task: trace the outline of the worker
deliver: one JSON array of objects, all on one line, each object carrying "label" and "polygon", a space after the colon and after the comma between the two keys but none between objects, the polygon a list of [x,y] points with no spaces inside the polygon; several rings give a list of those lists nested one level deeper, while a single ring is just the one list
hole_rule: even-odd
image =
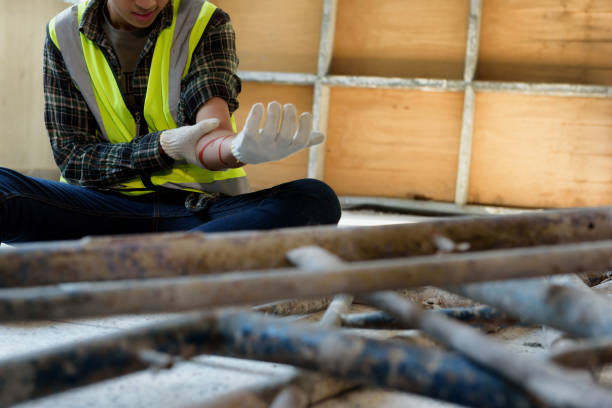
[{"label": "worker", "polygon": [[238,108],[237,98],[241,89],[235,45],[235,35],[228,14],[210,3],[198,0],[85,0],[59,14],[48,23],[44,54],[44,117],[54,157],[63,178],[59,182],[29,177],[9,169],[0,169],[0,242],[9,243],[51,240],[76,239],[89,235],[136,233],[186,230],[208,232],[267,229],[338,223],[340,215],[340,206],[335,192],[323,182],[312,179],[297,180],[256,192],[250,192],[243,166],[278,160],[323,141],[324,135],[312,130],[312,114],[304,113],[297,118],[295,106],[275,103],[253,105],[242,130],[234,129],[232,113]]}]

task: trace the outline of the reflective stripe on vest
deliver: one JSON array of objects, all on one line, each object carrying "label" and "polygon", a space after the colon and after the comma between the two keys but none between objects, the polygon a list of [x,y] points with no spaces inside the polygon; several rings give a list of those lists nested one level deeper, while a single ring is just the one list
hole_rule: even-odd
[{"label": "reflective stripe on vest", "polygon": [[[49,24],[49,31],[52,40],[62,55],[72,78],[75,82],[97,122],[103,138],[112,143],[130,142],[137,133],[136,123],[126,105],[114,75],[105,57],[97,45],[85,37],[78,29],[82,15],[90,0],[86,0],[58,14]],[[173,17],[172,24],[160,32],[155,44],[145,99],[144,115],[150,132],[161,131],[177,127],[177,109],[179,102],[181,81],[188,73],[192,54],[217,6],[202,0],[173,0]],[[217,192],[234,195],[250,191],[243,168],[221,171],[211,171],[187,164],[178,164],[170,171],[159,171],[151,174],[151,183],[160,186],[207,192]],[[118,186],[125,194],[135,195],[151,193],[139,178],[125,182]],[[235,125],[232,116],[232,123],[236,132]]]}]

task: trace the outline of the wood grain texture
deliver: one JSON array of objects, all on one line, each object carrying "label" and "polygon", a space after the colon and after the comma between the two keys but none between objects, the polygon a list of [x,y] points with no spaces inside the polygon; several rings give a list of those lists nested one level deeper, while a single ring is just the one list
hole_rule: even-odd
[{"label": "wood grain texture", "polygon": [[339,194],[412,198],[425,198],[444,201],[454,201],[463,101],[463,92],[442,93],[400,90],[378,89],[331,88],[330,113],[326,151],[325,179]]},{"label": "wood grain texture", "polygon": [[0,133],[0,166],[42,174],[57,172],[57,168],[53,160],[49,141],[43,119],[43,104],[42,63],[44,42],[47,22],[55,15],[69,5],[61,0],[34,0],[19,2],[3,0],[1,4],[3,9],[0,15],[0,111],[0,122],[2,126]]},{"label": "wood grain texture", "polygon": [[[275,100],[282,104],[292,103],[300,113],[306,111],[311,112],[313,91],[311,86],[295,86],[252,83],[245,82],[239,99],[240,107],[235,114],[238,130],[242,128],[252,105],[258,102],[268,103]],[[245,167],[252,190],[254,191],[273,186],[285,182],[307,177],[308,151],[302,151],[280,161],[255,165],[249,165]]]},{"label": "wood grain texture", "polygon": [[320,33],[323,0],[296,1],[276,0],[260,0],[247,2],[243,0],[218,0],[213,2],[230,15],[236,34],[237,49],[240,62],[240,69],[245,70],[316,73]]},{"label": "wood grain texture", "polygon": [[376,2],[365,0],[339,0],[333,56],[331,70],[333,74],[344,75],[362,75],[396,77],[417,77],[459,79],[463,78],[469,8],[469,0],[433,0],[421,1],[387,0]]},{"label": "wood grain texture", "polygon": [[469,196],[469,201],[473,203],[531,207],[562,207],[612,205],[612,100],[581,98],[572,98],[496,93],[478,93],[476,99],[476,108]]},{"label": "wood grain texture", "polygon": [[483,4],[480,54],[477,79],[536,82],[558,82],[612,85],[612,2],[608,0],[485,0]]}]

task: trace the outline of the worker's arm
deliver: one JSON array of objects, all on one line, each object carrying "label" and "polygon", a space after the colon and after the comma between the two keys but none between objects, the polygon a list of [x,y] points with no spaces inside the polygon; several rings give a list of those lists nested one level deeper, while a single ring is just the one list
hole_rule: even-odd
[{"label": "worker's arm", "polygon": [[232,126],[227,102],[219,97],[215,97],[205,103],[198,111],[195,121],[199,121],[210,118],[215,118],[219,119],[219,127],[215,130],[207,135],[198,142],[196,146],[196,151],[200,159],[207,164],[208,167],[214,170],[228,168],[235,168],[243,165],[233,155],[231,151],[231,143],[235,136]]},{"label": "worker's arm", "polygon": [[234,134],[231,127],[230,114],[238,108],[238,95],[241,90],[241,81],[237,74],[238,62],[235,46],[235,34],[228,15],[218,8],[208,24],[204,34],[194,52],[188,73],[182,82],[181,97],[181,106],[179,110],[179,120],[186,124],[197,124],[207,119],[216,119],[220,122],[216,129],[206,135],[202,134],[194,141],[188,140],[194,128],[184,127],[185,133],[178,128],[174,131],[167,131],[159,141],[163,151],[167,153],[167,135],[176,136],[175,141],[185,140],[184,153],[176,154],[170,151],[170,156],[179,160],[186,160],[195,165],[213,170],[218,170],[242,165],[234,159],[227,143]]},{"label": "worker's arm", "polygon": [[[241,82],[236,74],[238,63],[235,49],[234,32],[228,17],[225,13],[217,10],[197,48],[188,74],[184,80],[182,94],[184,113],[194,125],[165,131],[160,138],[160,145],[163,151],[174,159],[186,161],[197,166],[211,170],[220,170],[281,159],[306,147],[319,143],[323,140],[323,135],[317,132],[312,132],[312,117],[308,112],[301,115],[296,127],[296,111],[292,105],[286,105],[283,110],[277,102],[270,103],[263,130],[259,128],[264,115],[263,104],[254,105],[242,131],[234,136],[229,116],[238,106],[237,96],[241,88]],[[206,134],[211,124],[210,119],[218,119],[218,127]]]},{"label": "worker's arm", "polygon": [[183,160],[191,164],[210,170],[219,170],[239,167],[243,165],[237,161],[231,151],[231,143],[235,136],[231,124],[227,101],[219,97],[213,97],[201,106],[196,115],[196,124],[192,126],[185,126],[163,132],[160,138],[160,146],[167,155],[176,160]]},{"label": "worker's arm", "polygon": [[161,136],[161,147],[171,157],[177,160],[185,160],[190,163],[211,170],[219,170],[238,167],[244,164],[254,164],[278,160],[288,156],[300,150],[322,142],[324,137],[321,133],[312,131],[312,115],[304,112],[300,117],[296,127],[296,111],[294,105],[288,104],[282,108],[276,101],[269,104],[263,128],[259,129],[265,112],[262,103],[255,104],[252,108],[241,132],[235,135],[232,129],[226,102],[220,98],[213,98],[202,106],[196,117],[197,125],[165,131]]}]

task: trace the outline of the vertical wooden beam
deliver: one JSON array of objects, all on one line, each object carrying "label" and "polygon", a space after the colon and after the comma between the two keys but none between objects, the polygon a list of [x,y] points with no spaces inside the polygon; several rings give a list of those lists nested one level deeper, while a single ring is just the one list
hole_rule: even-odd
[{"label": "vertical wooden beam", "polygon": [[464,81],[469,82],[474,81],[477,66],[480,41],[482,10],[482,0],[470,0],[470,13],[468,27],[464,76]]},{"label": "vertical wooden beam", "polygon": [[[327,132],[329,112],[330,90],[328,86],[321,84],[320,80],[317,80],[314,87],[313,108],[313,128],[326,134]],[[325,149],[326,141],[311,148],[309,152],[308,173],[308,177],[322,180],[324,176],[325,153]]]},{"label": "vertical wooden beam", "polygon": [[[317,79],[314,86],[313,109],[314,128],[324,133],[327,133],[327,125],[328,121],[330,90],[328,86],[323,85],[322,81],[328,74],[331,61],[334,38],[337,9],[337,0],[324,0],[322,19],[317,72]],[[319,179],[323,179],[324,173],[325,151],[325,141],[323,143],[310,149],[309,156],[308,173],[308,177]]]},{"label": "vertical wooden beam", "polygon": [[321,29],[317,70],[318,76],[324,76],[328,74],[332,56],[332,50],[334,41],[337,10],[337,0],[324,0]]},{"label": "vertical wooden beam", "polygon": [[455,205],[462,206],[466,204],[469,190],[469,175],[471,162],[474,116],[475,94],[472,84],[468,84],[465,89],[464,106],[461,132],[457,175],[455,195]]},{"label": "vertical wooden beam", "polygon": [[469,175],[471,160],[475,99],[475,93],[472,84],[475,78],[475,74],[477,66],[482,10],[482,0],[470,0],[470,11],[466,49],[466,53],[464,73],[464,80],[466,84],[462,127],[461,134],[457,175],[455,197],[455,204],[461,206],[466,204],[469,190]]}]

